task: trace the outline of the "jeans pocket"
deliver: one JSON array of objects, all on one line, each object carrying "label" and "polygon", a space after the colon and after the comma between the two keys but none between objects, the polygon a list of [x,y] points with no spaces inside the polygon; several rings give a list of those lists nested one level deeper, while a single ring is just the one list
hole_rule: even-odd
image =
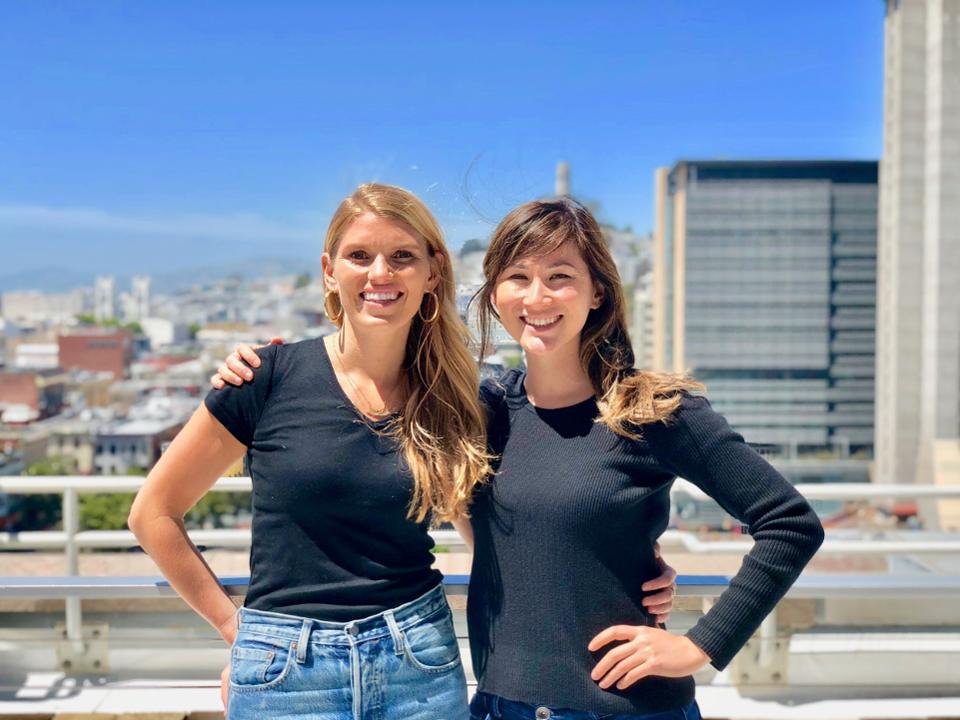
[{"label": "jeans pocket", "polygon": [[296,642],[286,645],[277,643],[251,635],[240,634],[231,651],[231,664],[230,681],[231,689],[239,691],[263,689],[279,685],[287,676],[296,650]]},{"label": "jeans pocket", "polygon": [[445,609],[400,631],[402,637],[404,654],[410,664],[422,672],[433,673],[443,673],[458,667],[462,663],[450,609]]}]

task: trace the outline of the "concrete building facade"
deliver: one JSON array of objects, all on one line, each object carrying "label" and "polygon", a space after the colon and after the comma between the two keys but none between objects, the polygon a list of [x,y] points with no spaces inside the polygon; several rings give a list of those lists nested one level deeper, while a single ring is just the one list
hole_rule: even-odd
[{"label": "concrete building facade", "polygon": [[653,289],[653,367],[692,374],[707,385],[712,402],[752,444],[768,447],[771,454],[788,456],[811,452],[870,456],[873,450],[877,177],[877,163],[813,161],[686,161],[658,172]]},{"label": "concrete building facade", "polygon": [[875,481],[888,483],[932,481],[918,476],[935,465],[922,459],[931,455],[938,440],[960,437],[960,0],[888,0],[886,5],[884,91],[884,156],[881,164],[879,243],[876,427],[877,449]]}]

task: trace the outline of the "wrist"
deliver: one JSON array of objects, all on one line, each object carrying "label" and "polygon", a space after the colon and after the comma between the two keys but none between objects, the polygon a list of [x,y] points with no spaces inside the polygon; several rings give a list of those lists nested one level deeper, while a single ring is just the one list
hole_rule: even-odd
[{"label": "wrist", "polygon": [[689,661],[698,663],[698,669],[710,663],[711,659],[708,654],[687,636],[682,636],[687,645]]},{"label": "wrist", "polygon": [[216,630],[228,645],[232,645],[236,638],[238,627],[238,617],[239,609],[235,609],[231,614],[224,619],[221,623],[216,626]]}]

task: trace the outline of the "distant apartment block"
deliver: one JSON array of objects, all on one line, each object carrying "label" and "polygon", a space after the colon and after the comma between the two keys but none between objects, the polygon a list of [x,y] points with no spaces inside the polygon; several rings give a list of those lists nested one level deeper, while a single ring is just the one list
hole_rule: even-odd
[{"label": "distant apartment block", "polygon": [[0,418],[5,422],[27,422],[57,414],[62,408],[64,401],[65,376],[58,370],[15,370],[0,372]]},{"label": "distant apartment block", "polygon": [[868,457],[873,450],[877,191],[877,162],[749,161],[685,161],[657,173],[654,248],[652,347],[655,368],[690,372],[707,385],[710,400],[750,442],[781,455],[828,451],[843,456],[852,451]]},{"label": "distant apartment block", "polygon": [[160,456],[162,444],[172,440],[183,426],[183,421],[166,420],[138,419],[120,423],[112,427],[101,429],[97,434],[93,462],[95,473],[105,475],[126,475],[134,471],[149,470]]},{"label": "distant apartment block", "polygon": [[632,304],[630,320],[630,333],[635,359],[635,364],[638,368],[647,369],[653,368],[655,364],[654,341],[654,308],[655,304],[649,275],[641,277],[639,285],[632,292]]},{"label": "distant apartment block", "polygon": [[186,323],[155,317],[142,317],[139,321],[143,331],[149,340],[151,349],[157,349],[188,342],[190,338],[189,328]]},{"label": "distant apartment block", "polygon": [[[933,469],[950,465],[938,462],[937,456],[960,436],[960,0],[887,0],[885,21],[884,142],[880,190],[876,426],[877,430],[876,481],[890,483],[939,482]],[[951,482],[960,482],[960,469],[954,468]]]},{"label": "distant apartment block", "polygon": [[52,424],[48,427],[49,437],[47,447],[47,457],[57,459],[64,462],[70,472],[86,475],[92,473],[94,466],[95,431],[93,423],[74,420]]},{"label": "distant apartment block", "polygon": [[36,343],[22,342],[15,345],[13,364],[14,368],[21,369],[54,369],[59,367],[59,348],[57,343]]},{"label": "distant apartment block", "polygon": [[131,334],[127,330],[114,328],[99,328],[95,327],[75,330],[58,337],[60,366],[69,370],[84,370],[92,372],[111,372],[116,379],[124,377],[132,359],[133,347]]},{"label": "distant apartment block", "polygon": [[90,302],[88,289],[78,289],[65,293],[44,293],[36,291],[5,291],[0,298],[0,309],[4,318],[10,322],[39,323],[60,323],[73,321],[75,317],[88,309]]}]

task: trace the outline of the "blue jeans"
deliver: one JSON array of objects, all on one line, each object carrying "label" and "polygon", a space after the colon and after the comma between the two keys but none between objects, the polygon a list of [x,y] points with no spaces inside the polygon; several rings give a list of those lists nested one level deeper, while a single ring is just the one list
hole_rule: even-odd
[{"label": "blue jeans", "polygon": [[342,624],[240,608],[238,636],[232,648],[227,719],[232,720],[369,720],[467,720],[469,714],[465,679],[451,613],[440,585],[418,599],[394,609],[364,619]]},{"label": "blue jeans", "polygon": [[641,715],[608,714],[559,708],[547,705],[529,704],[505,699],[499,696],[483,692],[477,692],[470,704],[471,720],[691,720],[701,720],[699,709],[695,701],[686,707],[668,711]]}]

